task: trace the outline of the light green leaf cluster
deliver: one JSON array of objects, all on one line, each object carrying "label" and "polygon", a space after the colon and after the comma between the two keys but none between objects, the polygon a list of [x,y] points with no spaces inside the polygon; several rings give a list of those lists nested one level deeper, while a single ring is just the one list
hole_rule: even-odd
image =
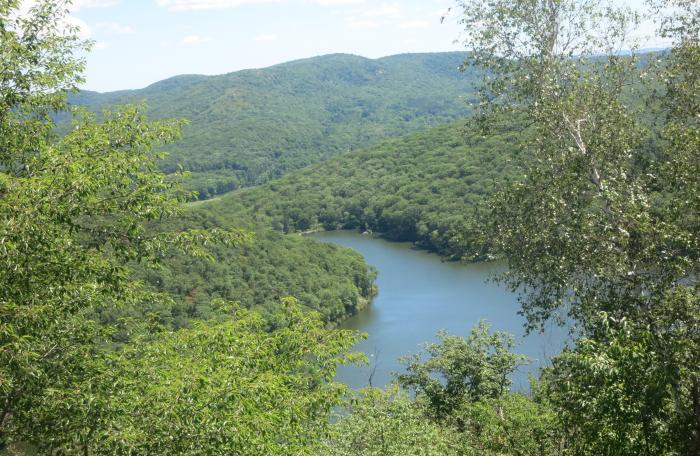
[{"label": "light green leaf cluster", "polygon": [[385,391],[371,388],[361,391],[350,400],[350,405],[343,409],[345,413],[333,427],[330,435],[324,444],[320,454],[330,456],[400,456],[407,455],[440,456],[459,454],[461,445],[458,433],[453,429],[442,426],[428,419],[421,405],[412,400],[406,393],[394,386]]},{"label": "light green leaf cluster", "polygon": [[[338,455],[485,455],[489,456],[518,455],[539,456],[564,454],[560,445],[562,429],[551,405],[539,394],[529,397],[522,393],[511,392],[508,377],[526,358],[511,351],[513,344],[512,335],[492,331],[482,323],[475,327],[467,338],[439,333],[440,342],[427,344],[424,356],[411,356],[403,359],[408,364],[406,373],[397,376],[398,382],[383,390],[368,388],[350,399],[349,405],[344,409],[325,444],[323,454]],[[540,389],[536,383],[533,388]]]},{"label": "light green leaf cluster", "polygon": [[[688,428],[689,414],[687,398],[691,395],[689,389],[693,386],[684,379],[692,376],[698,361],[698,355],[690,334],[679,327],[663,336],[663,344],[659,342],[660,335],[655,333],[653,328],[626,321],[617,321],[605,314],[601,314],[597,322],[598,330],[597,334],[579,340],[575,349],[567,350],[555,358],[553,365],[542,374],[545,393],[556,406],[564,428],[573,430],[576,438],[570,440],[573,454],[658,455],[674,455],[693,454],[686,449],[689,442]],[[691,297],[677,295],[668,301],[682,300],[688,309],[693,306]],[[668,311],[679,305],[668,305]],[[678,315],[667,319],[675,321]]]},{"label": "light green leaf cluster", "polygon": [[[181,121],[147,121],[142,106],[128,106],[107,111],[99,124],[89,114],[79,117],[70,133],[59,139],[52,135],[51,112],[65,107],[65,90],[79,82],[83,62],[73,54],[84,47],[74,29],[64,27],[65,2],[38,1],[26,15],[18,15],[19,1],[0,1],[0,53],[2,60],[0,99],[0,447],[12,442],[30,443],[46,449],[66,448],[65,438],[85,449],[85,436],[71,431],[80,424],[90,422],[94,410],[101,410],[110,399],[99,393],[114,357],[103,344],[117,328],[97,324],[91,316],[99,309],[137,306],[156,299],[168,301],[166,296],[157,296],[129,279],[129,263],[135,261],[155,262],[167,251],[179,245],[194,249],[219,240],[238,245],[248,236],[236,231],[213,233],[198,231],[156,234],[147,229],[150,223],[179,214],[186,195],[179,191],[177,182],[157,171],[154,147],[178,138]],[[119,390],[121,380],[111,379],[110,388]],[[137,329],[139,325],[124,324],[124,328]]]},{"label": "light green leaf cluster", "polygon": [[450,335],[445,332],[438,333],[440,343],[427,343],[424,347],[428,359],[424,360],[420,353],[401,359],[407,365],[406,373],[396,376],[399,384],[416,392],[427,399],[431,412],[439,419],[444,419],[466,401],[475,401],[499,398],[509,391],[511,383],[509,376],[521,365],[526,362],[526,356],[513,354],[512,350],[514,343],[512,335],[501,332],[490,333],[488,325],[483,321],[472,329],[470,335],[466,338]]},{"label": "light green leaf cluster", "polygon": [[103,353],[88,363],[90,375],[77,384],[55,386],[33,410],[32,424],[37,433],[39,448],[48,452],[103,454],[230,454],[253,455],[288,454],[313,454],[320,438],[327,432],[330,409],[341,402],[346,386],[332,382],[337,364],[359,359],[344,352],[358,340],[355,332],[326,330],[316,314],[301,311],[297,301],[288,297],[282,304],[286,325],[270,333],[261,315],[235,308],[228,319],[219,323],[200,323],[190,329],[140,336],[118,353]]}]

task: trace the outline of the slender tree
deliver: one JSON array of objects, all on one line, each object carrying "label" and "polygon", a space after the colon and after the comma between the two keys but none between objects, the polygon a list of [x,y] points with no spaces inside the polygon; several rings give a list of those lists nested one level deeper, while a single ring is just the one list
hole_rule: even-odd
[{"label": "slender tree", "polygon": [[[467,47],[474,55],[469,63],[483,67],[487,74],[482,93],[482,125],[492,127],[495,112],[519,112],[535,132],[532,140],[520,144],[528,167],[522,181],[499,193],[490,206],[486,234],[507,257],[510,271],[502,279],[522,295],[523,309],[533,330],[552,318],[570,321],[579,337],[576,348],[564,351],[545,375],[551,396],[572,436],[571,447],[576,454],[697,454],[700,438],[698,396],[700,329],[698,217],[700,213],[698,169],[698,47],[698,4],[691,1],[659,2],[654,18],[663,18],[661,33],[674,41],[670,51],[636,56],[630,33],[640,21],[638,13],[594,0],[501,0],[485,3],[460,0]],[[670,5],[674,16],[663,16]]]}]

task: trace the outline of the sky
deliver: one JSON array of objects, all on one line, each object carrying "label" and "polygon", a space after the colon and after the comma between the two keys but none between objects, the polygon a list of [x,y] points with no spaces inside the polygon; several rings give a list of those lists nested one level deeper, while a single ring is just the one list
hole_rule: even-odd
[{"label": "sky", "polygon": [[449,17],[441,24],[441,17],[454,2],[449,0],[405,0],[395,1],[357,0],[74,0],[71,18],[95,44],[87,59],[85,89],[101,91],[140,88],[177,74],[220,74],[248,68],[258,68],[297,59],[333,53],[348,53],[374,58],[406,52],[431,52],[460,50],[461,46],[455,43],[461,33],[457,17]]},{"label": "sky", "polygon": [[[69,21],[81,27],[83,36],[94,41],[93,51],[87,55],[86,83],[84,89],[100,91],[141,88],[160,80],[180,74],[221,74],[248,68],[259,68],[292,60],[333,53],[348,53],[374,58],[401,53],[451,51],[463,49],[458,42],[461,32],[457,14],[449,14],[441,21],[450,6],[455,6],[455,0],[74,0]],[[613,0],[634,6],[640,5],[643,0]]]}]

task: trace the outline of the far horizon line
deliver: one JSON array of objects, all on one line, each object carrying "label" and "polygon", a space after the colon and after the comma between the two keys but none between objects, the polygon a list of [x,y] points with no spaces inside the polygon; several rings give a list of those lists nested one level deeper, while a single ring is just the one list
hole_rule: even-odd
[{"label": "far horizon line", "polygon": [[[123,88],[112,90],[94,90],[83,87],[78,88],[79,92],[88,92],[102,94],[143,90],[162,82],[181,77],[198,77],[205,78],[223,76],[239,72],[261,70],[302,61],[333,56],[349,56],[356,57],[368,60],[379,60],[406,55],[448,54],[469,54],[468,50],[453,50],[449,51],[428,51],[406,52],[394,54],[390,54],[378,57],[369,57],[357,54],[346,52],[336,52],[325,54],[320,54],[307,57],[302,57],[284,61],[264,66],[243,68],[222,73],[204,74],[206,73],[183,73],[177,74],[161,79],[154,81],[147,85],[133,88]],[[628,55],[633,52],[641,54],[646,53],[663,51],[668,49],[668,47],[650,47],[633,50],[620,50],[617,55]]]},{"label": "far horizon line", "polygon": [[146,85],[132,88],[123,88],[111,90],[95,90],[84,87],[77,88],[81,92],[87,92],[103,94],[118,92],[135,91],[146,89],[158,83],[180,77],[200,77],[204,78],[222,76],[240,72],[260,70],[307,60],[332,56],[350,56],[357,57],[368,60],[380,60],[393,57],[405,55],[446,54],[457,54],[461,53],[465,54],[469,51],[457,50],[446,51],[428,51],[406,52],[385,55],[378,57],[369,57],[357,54],[346,52],[336,52],[292,59],[264,66],[243,68],[226,72],[209,74],[201,73],[183,73],[177,74],[161,79],[156,80]]}]

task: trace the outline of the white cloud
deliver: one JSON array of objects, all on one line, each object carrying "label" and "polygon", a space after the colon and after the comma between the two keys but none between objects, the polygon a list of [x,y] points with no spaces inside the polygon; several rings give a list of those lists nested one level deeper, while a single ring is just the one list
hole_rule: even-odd
[{"label": "white cloud", "polygon": [[101,50],[105,49],[109,47],[109,43],[104,42],[100,41],[96,41],[93,47],[94,50]]},{"label": "white cloud", "polygon": [[366,29],[379,27],[377,23],[373,21],[351,21],[346,24],[347,27],[353,29]]},{"label": "white cloud", "polygon": [[431,27],[431,23],[421,20],[413,20],[415,21],[411,21],[400,24],[400,28],[407,29],[416,29],[423,28],[421,29],[429,28]]},{"label": "white cloud", "polygon": [[441,18],[444,17],[449,16],[452,12],[453,10],[449,8],[440,8],[442,9],[435,10],[433,13],[434,16],[441,17]]},{"label": "white cloud", "polygon": [[402,9],[400,5],[396,2],[392,3],[381,3],[378,7],[370,9],[365,12],[366,16],[373,18],[386,17],[396,17],[402,15]]},{"label": "white cloud", "polygon": [[136,32],[131,26],[117,23],[113,22],[101,22],[96,25],[96,28],[103,30],[109,33],[118,34],[132,34]]},{"label": "white cloud", "polygon": [[277,39],[277,36],[274,34],[259,34],[253,39],[256,41],[273,41]]},{"label": "white cloud", "polygon": [[177,12],[182,11],[203,10],[220,9],[233,8],[245,5],[261,4],[266,3],[277,3],[283,0],[156,0],[156,2],[159,6],[167,8],[168,10]]},{"label": "white cloud", "polygon": [[197,45],[205,43],[210,41],[213,39],[210,37],[206,37],[198,35],[188,35],[183,38],[182,43],[186,45]]}]

